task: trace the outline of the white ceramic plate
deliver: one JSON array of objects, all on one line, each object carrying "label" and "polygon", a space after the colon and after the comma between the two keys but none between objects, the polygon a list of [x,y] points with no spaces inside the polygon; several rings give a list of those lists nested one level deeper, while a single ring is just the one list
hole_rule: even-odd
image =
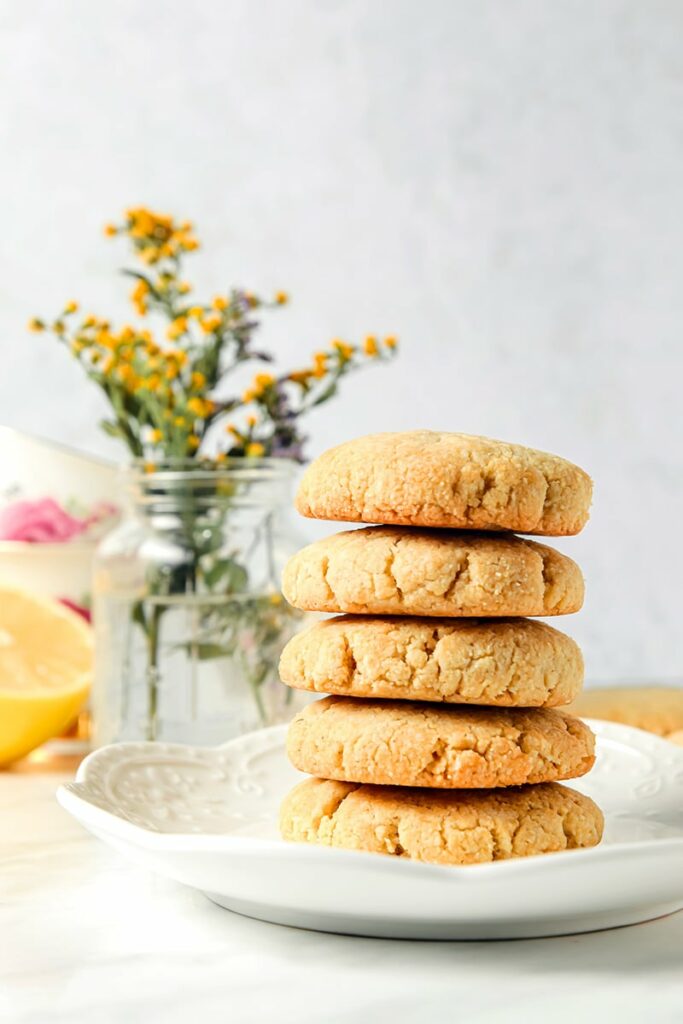
[{"label": "white ceramic plate", "polygon": [[155,743],[126,743],[99,749],[84,761],[74,783],[59,788],[59,802],[90,831],[137,863],[202,891],[223,907],[263,920],[319,930],[374,936],[435,939],[471,939],[529,937],[582,932],[645,921],[683,908],[683,749],[637,729],[596,721],[590,723],[598,737],[597,765],[576,784],[606,811],[605,839],[598,848],[458,868],[430,865],[380,855],[285,843],[277,837],[278,804],[300,775],[286,763],[283,725],[242,737],[216,750]]}]

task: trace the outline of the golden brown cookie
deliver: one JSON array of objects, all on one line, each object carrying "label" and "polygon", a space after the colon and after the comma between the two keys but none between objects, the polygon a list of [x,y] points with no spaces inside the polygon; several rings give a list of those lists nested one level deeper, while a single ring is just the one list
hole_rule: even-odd
[{"label": "golden brown cookie", "polygon": [[350,782],[432,788],[490,788],[556,781],[583,776],[594,764],[594,736],[586,724],[555,709],[508,709],[370,700],[331,696],[306,706],[293,720],[288,731],[287,752],[291,763],[299,770],[320,777]]},{"label": "golden brown cookie", "polygon": [[294,688],[355,697],[397,699],[510,707],[558,706],[566,704],[579,694],[583,680],[583,661],[580,649],[570,637],[541,622],[527,619],[459,620],[359,616],[346,616],[325,620],[294,636],[285,647],[280,662],[281,681]]},{"label": "golden brown cookie", "polygon": [[607,720],[643,729],[664,737],[683,729],[683,687],[612,687],[598,688],[585,691],[571,704],[571,713],[580,716]]},{"label": "golden brown cookie", "polygon": [[295,503],[300,514],[312,518],[353,522],[473,529],[493,529],[554,536],[573,535],[580,531],[588,519],[593,482],[584,471],[562,458],[536,450],[483,437],[423,430],[401,433],[386,433],[361,437],[328,450],[311,464],[302,480]]},{"label": "golden brown cookie", "polygon": [[461,791],[440,792],[353,784],[314,778],[304,781],[288,794],[281,807],[280,828],[285,840],[373,852],[441,864],[464,865],[594,846],[601,841],[604,816],[592,800],[576,791],[560,785],[549,784],[494,791]]},{"label": "golden brown cookie", "polygon": [[452,617],[529,616],[566,614],[580,610],[585,588],[581,571],[571,559],[547,546],[511,535],[500,536],[454,531],[434,531],[392,527],[372,527],[342,532],[312,543],[290,558],[283,572],[283,592],[289,603],[300,609],[325,612]]}]

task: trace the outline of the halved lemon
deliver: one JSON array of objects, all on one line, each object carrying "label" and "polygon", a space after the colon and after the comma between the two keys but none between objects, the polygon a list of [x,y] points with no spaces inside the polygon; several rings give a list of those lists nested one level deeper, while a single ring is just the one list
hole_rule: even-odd
[{"label": "halved lemon", "polygon": [[92,680],[93,662],[93,640],[91,627],[77,614],[56,601],[44,599],[23,591],[0,586],[0,765],[4,765],[23,756],[62,731],[79,712],[86,700]]}]

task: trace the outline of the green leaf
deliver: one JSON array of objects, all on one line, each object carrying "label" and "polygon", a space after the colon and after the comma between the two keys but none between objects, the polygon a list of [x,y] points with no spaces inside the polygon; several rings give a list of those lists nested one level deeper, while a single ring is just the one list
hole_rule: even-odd
[{"label": "green leaf", "polygon": [[105,420],[101,420],[99,424],[100,427],[107,435],[118,438],[122,436],[122,432],[118,424],[112,421]]},{"label": "green leaf", "polygon": [[183,649],[192,654],[200,660],[206,660],[223,657],[227,657],[233,654],[233,649],[227,646],[216,643],[207,642],[201,643],[183,645]]},{"label": "green leaf", "polygon": [[138,601],[133,605],[131,616],[133,622],[141,626],[144,631],[147,632],[147,623],[142,601]]},{"label": "green leaf", "polygon": [[224,582],[226,592],[240,592],[244,590],[248,581],[248,574],[246,569],[231,559],[218,559],[211,568],[204,573],[204,578],[207,585],[212,589],[220,582]]}]

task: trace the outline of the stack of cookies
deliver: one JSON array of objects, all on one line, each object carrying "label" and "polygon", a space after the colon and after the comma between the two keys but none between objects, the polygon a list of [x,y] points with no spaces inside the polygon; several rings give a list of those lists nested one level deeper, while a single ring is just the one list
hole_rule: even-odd
[{"label": "stack of cookies", "polygon": [[594,736],[583,722],[556,709],[576,698],[583,684],[583,660],[576,642],[556,629],[525,616],[553,616],[577,611],[583,602],[583,579],[577,564],[555,550],[512,533],[564,536],[579,532],[588,518],[592,481],[581,469],[555,456],[483,438],[423,431],[362,437],[327,452],[308,468],[296,499],[299,512],[314,518],[379,525],[338,533],[304,548],[287,563],[282,581],[285,598],[298,609],[344,614],[321,622],[290,640],[279,666],[284,683],[293,687],[332,695],[310,704],[291,722],[287,751],[294,766],[312,776],[289,793],[282,807],[281,830],[286,839],[376,852],[439,863],[466,864],[596,845],[602,836],[602,814],[590,799],[557,783],[584,775],[594,763]]}]

